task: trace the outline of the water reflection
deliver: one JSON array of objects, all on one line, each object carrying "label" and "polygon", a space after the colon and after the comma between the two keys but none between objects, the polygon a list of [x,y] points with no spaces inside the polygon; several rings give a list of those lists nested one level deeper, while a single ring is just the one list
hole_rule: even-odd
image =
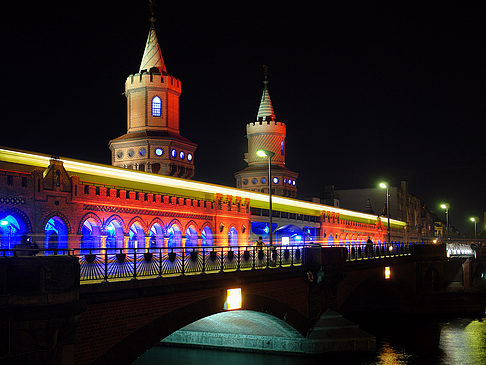
[{"label": "water reflection", "polygon": [[133,365],[176,365],[183,364],[188,365],[217,362],[231,364],[278,365],[364,364],[368,365],[389,364],[458,364],[462,365],[477,364],[486,364],[486,318],[478,319],[459,318],[448,320],[435,320],[414,317],[414,318],[403,318],[399,321],[391,321],[386,324],[382,324],[374,327],[378,337],[376,354],[349,354],[329,355],[313,358],[284,355],[257,354],[207,350],[166,347],[154,347],[134,362]]}]

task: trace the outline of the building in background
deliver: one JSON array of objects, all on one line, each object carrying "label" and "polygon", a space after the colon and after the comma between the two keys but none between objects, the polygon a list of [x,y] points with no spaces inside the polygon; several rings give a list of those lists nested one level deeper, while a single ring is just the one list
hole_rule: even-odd
[{"label": "building in background", "polygon": [[[403,180],[398,187],[389,187],[390,199],[389,203],[391,219],[392,218],[407,222],[407,231],[405,235],[407,241],[421,241],[439,235],[441,231],[441,226],[436,224],[439,220],[430,213],[425,203],[420,198],[409,193],[408,186],[408,182]],[[386,194],[383,189],[375,188],[353,189],[337,189],[333,186],[326,186],[320,200],[322,203],[339,207],[381,216],[386,216]]]}]

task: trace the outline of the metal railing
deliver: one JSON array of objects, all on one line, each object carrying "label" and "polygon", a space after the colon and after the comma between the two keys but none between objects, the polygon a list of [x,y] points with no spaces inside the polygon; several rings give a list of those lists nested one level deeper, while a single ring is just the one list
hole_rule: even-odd
[{"label": "metal railing", "polygon": [[38,256],[47,255],[72,255],[78,257],[80,265],[80,281],[124,279],[144,277],[168,277],[184,275],[206,274],[213,273],[285,267],[301,266],[304,261],[304,245],[295,245],[293,246],[265,246],[261,247],[253,246],[231,246],[153,248],[105,248],[81,249],[33,250],[25,249],[1,250],[0,255],[5,256],[32,256],[35,252]]},{"label": "metal railing", "polygon": [[348,253],[346,261],[353,261],[386,258],[390,257],[407,256],[412,254],[412,243],[401,243],[395,242],[388,244],[389,243],[375,244],[356,244],[344,245],[347,249]]}]

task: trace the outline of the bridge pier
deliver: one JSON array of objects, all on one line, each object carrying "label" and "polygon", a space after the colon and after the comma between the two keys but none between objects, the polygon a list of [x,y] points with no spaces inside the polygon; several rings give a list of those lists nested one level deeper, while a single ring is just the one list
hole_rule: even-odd
[{"label": "bridge pier", "polygon": [[79,301],[79,264],[77,258],[65,256],[51,256],[47,257],[0,257],[0,362],[11,364],[37,364],[70,365],[74,363],[75,322],[75,316],[82,311]]}]

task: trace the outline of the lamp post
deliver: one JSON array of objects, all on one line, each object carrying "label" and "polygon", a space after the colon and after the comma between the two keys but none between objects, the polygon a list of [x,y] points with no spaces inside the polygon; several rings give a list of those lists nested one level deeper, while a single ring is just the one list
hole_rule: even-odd
[{"label": "lamp post", "polygon": [[476,228],[478,219],[475,217],[471,217],[470,220],[471,221],[474,223],[474,238],[476,241],[477,236],[476,232],[477,234]]},{"label": "lamp post", "polygon": [[388,245],[390,245],[391,241],[390,222],[390,218],[389,199],[389,187],[387,183],[383,182],[382,181],[379,185],[380,188],[382,189],[386,189],[386,208],[387,212],[388,232]]},{"label": "lamp post", "polygon": [[269,245],[272,246],[273,242],[272,209],[272,195],[271,182],[272,184],[271,178],[272,180],[271,173],[271,160],[275,153],[267,150],[260,149],[256,152],[259,157],[267,157],[268,159],[268,178],[269,200],[269,226],[270,224],[269,231]]},{"label": "lamp post", "polygon": [[445,210],[446,222],[446,238],[449,238],[449,204],[447,203],[442,203],[440,206],[441,208]]}]

